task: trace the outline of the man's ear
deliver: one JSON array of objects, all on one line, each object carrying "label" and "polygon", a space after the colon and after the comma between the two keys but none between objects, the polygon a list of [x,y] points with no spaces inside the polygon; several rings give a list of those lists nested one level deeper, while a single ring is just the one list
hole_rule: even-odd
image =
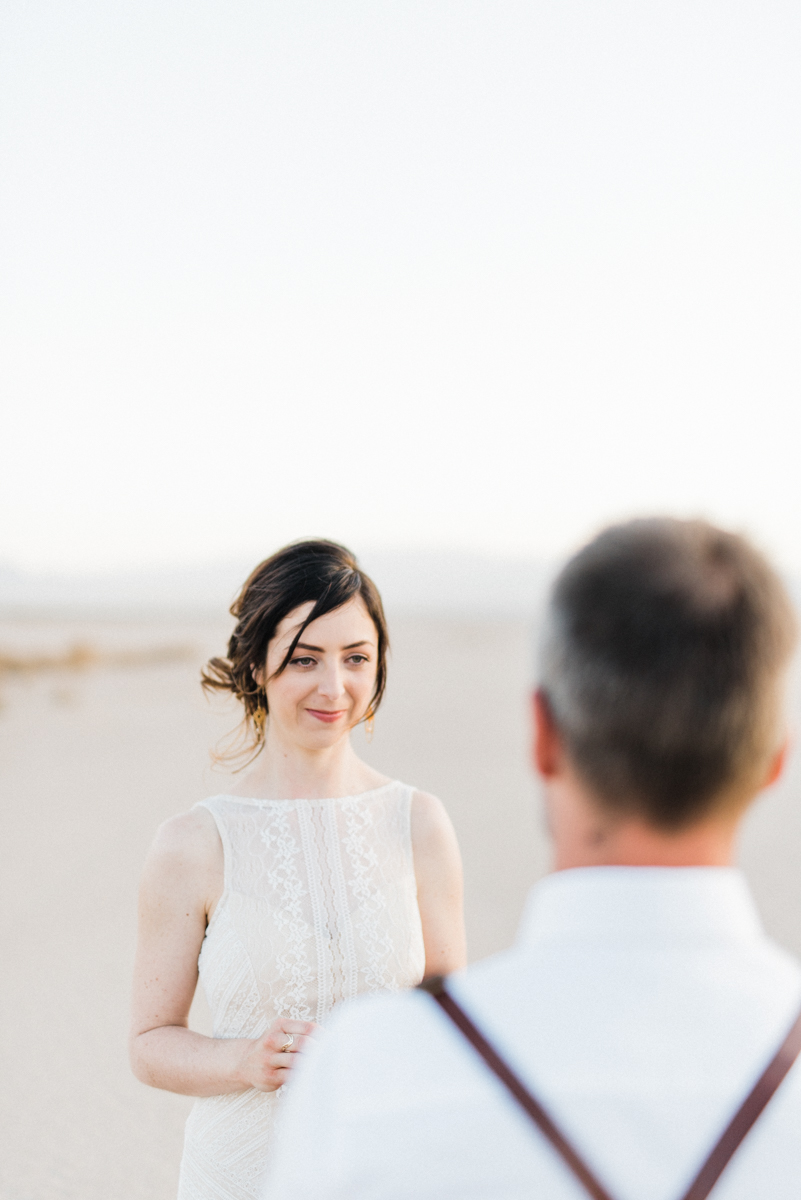
[{"label": "man's ear", "polygon": [[766,776],[762,787],[766,788],[777,782],[785,767],[790,747],[789,738],[785,738],[780,747],[770,761]]},{"label": "man's ear", "polygon": [[550,710],[547,699],[542,690],[538,689],[532,696],[532,760],[535,770],[546,780],[560,772],[563,754],[560,736]]}]

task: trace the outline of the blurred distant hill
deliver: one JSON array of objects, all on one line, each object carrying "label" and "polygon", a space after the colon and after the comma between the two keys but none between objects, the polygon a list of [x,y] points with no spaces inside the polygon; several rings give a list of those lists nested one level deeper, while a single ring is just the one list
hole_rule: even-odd
[{"label": "blurred distant hill", "polygon": [[[249,560],[195,567],[167,568],[100,574],[34,574],[0,567],[0,615],[55,617],[72,615],[117,617],[177,614],[223,615],[255,563]],[[360,561],[379,586],[388,611],[408,613],[446,613],[469,616],[529,616],[539,607],[555,567],[535,561],[447,551],[367,552]]]}]

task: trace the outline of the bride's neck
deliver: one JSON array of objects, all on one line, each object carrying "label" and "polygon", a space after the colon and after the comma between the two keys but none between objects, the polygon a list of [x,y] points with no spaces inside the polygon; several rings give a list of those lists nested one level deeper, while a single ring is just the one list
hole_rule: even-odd
[{"label": "bride's neck", "polygon": [[300,746],[283,744],[279,738],[268,733],[266,745],[251,769],[243,777],[235,792],[259,799],[316,799],[348,795],[370,787],[369,775],[375,774],[359,760],[347,738],[325,749],[311,750]]}]

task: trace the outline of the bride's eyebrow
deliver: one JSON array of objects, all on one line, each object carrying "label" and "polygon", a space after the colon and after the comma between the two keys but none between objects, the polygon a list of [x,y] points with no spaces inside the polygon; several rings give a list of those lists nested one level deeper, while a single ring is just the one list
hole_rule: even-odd
[{"label": "bride's eyebrow", "polygon": [[[323,648],[304,643],[298,643],[295,649],[307,650],[318,653],[325,653]],[[348,650],[358,648],[358,647],[373,644],[367,639],[362,640],[342,647],[343,650]]]}]

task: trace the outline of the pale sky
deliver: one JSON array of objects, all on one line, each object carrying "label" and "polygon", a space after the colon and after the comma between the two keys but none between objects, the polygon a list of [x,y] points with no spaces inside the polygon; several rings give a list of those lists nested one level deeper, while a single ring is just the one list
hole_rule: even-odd
[{"label": "pale sky", "polygon": [[4,430],[0,496],[0,562],[26,569],[95,570],[259,557],[292,537],[322,533],[367,548],[452,547],[540,557],[563,553],[606,521],[638,512],[701,513],[751,532],[793,572],[801,570],[801,8],[791,1],[360,0],[5,0],[0,19],[0,291]]}]

